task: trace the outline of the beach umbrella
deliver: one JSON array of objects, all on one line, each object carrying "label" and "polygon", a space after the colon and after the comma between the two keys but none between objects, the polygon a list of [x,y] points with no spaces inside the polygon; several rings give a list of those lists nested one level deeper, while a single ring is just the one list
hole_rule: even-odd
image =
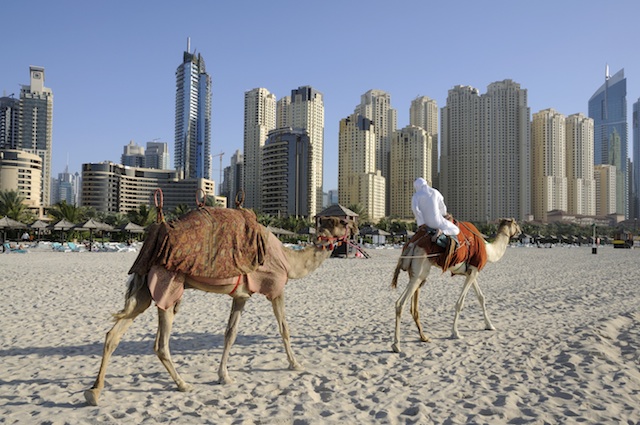
[{"label": "beach umbrella", "polygon": [[50,225],[50,228],[54,230],[59,230],[61,231],[62,241],[64,241],[65,230],[69,230],[76,226],[74,225],[76,224],[69,222],[69,221],[65,219],[61,219],[61,220],[54,224]]},{"label": "beach umbrella", "polygon": [[144,233],[145,231],[145,227],[144,227],[132,222],[130,222],[126,224],[121,226],[118,230],[123,232],[127,232],[127,237],[129,240],[131,232],[132,233]]},{"label": "beach umbrella", "polygon": [[90,243],[89,248],[90,252],[92,248],[93,238],[93,231],[112,231],[113,227],[105,223],[103,223],[93,219],[90,219],[85,222],[74,226],[74,230],[84,231],[88,230],[90,238],[89,239]]},{"label": "beach umbrella", "polygon": [[271,226],[267,226],[267,230],[268,230],[275,235],[295,235],[295,233],[291,231],[289,231],[285,229],[280,228]]},{"label": "beach umbrella", "polygon": [[38,220],[28,226],[31,228],[37,230],[37,235],[38,235],[37,239],[39,240],[41,236],[41,231],[49,226],[49,224],[41,220]]},{"label": "beach umbrella", "polygon": [[2,235],[3,251],[4,249],[4,245],[6,238],[5,231],[12,229],[23,229],[27,228],[27,225],[21,222],[17,221],[6,216],[0,219],[0,230],[2,230]]}]

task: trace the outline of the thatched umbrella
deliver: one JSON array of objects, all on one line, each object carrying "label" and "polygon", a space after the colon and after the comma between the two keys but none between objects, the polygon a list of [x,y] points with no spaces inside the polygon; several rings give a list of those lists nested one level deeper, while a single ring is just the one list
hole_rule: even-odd
[{"label": "thatched umbrella", "polygon": [[39,242],[41,235],[41,231],[49,226],[49,224],[41,220],[38,220],[28,226],[31,228],[37,230],[37,239]]},{"label": "thatched umbrella", "polygon": [[61,241],[64,242],[64,240],[65,230],[69,230],[76,226],[75,225],[75,224],[70,222],[66,219],[62,219],[56,223],[52,225],[50,225],[50,228],[54,230],[60,230],[61,232]]},{"label": "thatched umbrella", "polygon": [[0,230],[2,230],[2,235],[3,253],[5,248],[4,245],[6,238],[5,231],[8,229],[23,229],[27,228],[27,225],[21,222],[17,221],[6,216],[0,219]]},{"label": "thatched umbrella", "polygon": [[127,239],[131,239],[130,238],[131,233],[140,233],[140,234],[145,232],[145,227],[144,227],[132,222],[130,222],[126,224],[119,227],[118,230],[122,232],[127,232]]},{"label": "thatched umbrella", "polygon": [[85,222],[77,225],[74,228],[75,230],[84,231],[88,230],[90,238],[89,239],[90,242],[89,247],[89,251],[93,250],[92,249],[93,237],[93,231],[109,231],[113,230],[113,227],[105,223],[100,222],[93,219],[90,219]]}]

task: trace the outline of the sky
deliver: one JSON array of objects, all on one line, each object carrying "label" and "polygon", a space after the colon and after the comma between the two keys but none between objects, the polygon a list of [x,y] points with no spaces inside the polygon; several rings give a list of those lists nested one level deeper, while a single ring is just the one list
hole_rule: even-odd
[{"label": "sky", "polygon": [[[324,190],[338,189],[338,122],[353,113],[363,94],[372,88],[389,92],[392,105],[398,112],[398,127],[408,126],[410,101],[419,96],[432,97],[440,108],[445,107],[448,91],[458,85],[471,86],[486,94],[488,84],[510,78],[527,90],[531,114],[550,107],[566,115],[580,112],[588,114],[588,100],[603,83],[607,64],[611,75],[624,68],[629,116],[633,105],[640,98],[640,54],[638,54],[640,3],[637,0],[352,0],[9,1],[2,5],[0,94],[19,96],[20,86],[29,84],[29,66],[45,67],[45,85],[54,91],[52,175],[57,176],[67,165],[71,173],[80,172],[82,164],[106,161],[119,162],[125,145],[132,141],[141,146],[152,140],[168,142],[172,165],[174,160],[175,72],[191,39],[191,50],[202,55],[212,80],[212,155],[222,154],[222,168],[228,166],[235,150],[243,150],[244,92],[264,86],[279,99],[306,84],[323,93],[325,103]],[[220,182],[220,156],[213,156],[213,180]],[[631,155],[631,131],[629,135],[629,155]]]}]

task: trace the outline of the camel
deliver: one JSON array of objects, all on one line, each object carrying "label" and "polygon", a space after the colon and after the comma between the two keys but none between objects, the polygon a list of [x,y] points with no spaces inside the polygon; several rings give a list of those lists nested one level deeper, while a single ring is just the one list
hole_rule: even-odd
[{"label": "camel", "polygon": [[[479,264],[473,265],[467,261],[457,262],[446,269],[454,275],[462,275],[466,276],[462,290],[455,306],[455,313],[452,332],[452,339],[462,339],[458,329],[458,320],[468,291],[472,286],[475,291],[482,308],[486,330],[496,330],[491,322],[486,309],[485,298],[478,284],[477,279],[479,272],[487,261],[492,263],[501,259],[505,252],[511,238],[521,234],[521,229],[514,219],[501,219],[496,238],[493,243],[487,243],[471,223],[463,222],[457,223],[462,231],[459,235],[461,247],[467,245],[473,249],[474,244],[467,243],[475,238],[478,247],[481,251],[483,245],[486,250],[486,256]],[[429,342],[429,338],[424,334],[421,326],[418,307],[419,292],[426,280],[432,266],[442,268],[437,262],[436,257],[440,254],[428,254],[424,248],[416,245],[412,250],[405,248],[396,268],[392,281],[392,287],[396,288],[399,274],[401,269],[407,270],[410,279],[407,286],[395,304],[396,319],[394,340],[392,346],[394,352],[400,353],[400,330],[401,316],[407,301],[412,299],[410,310],[422,341]],[[470,250],[469,255],[475,254]]]},{"label": "camel", "polygon": [[[283,253],[289,266],[283,276],[284,282],[289,279],[298,279],[304,277],[316,269],[331,255],[334,245],[347,241],[355,226],[352,222],[336,217],[321,217],[317,224],[316,240],[313,245],[297,250],[286,248],[275,236],[259,225],[267,236],[277,247],[268,249]],[[135,318],[147,309],[154,299],[148,282],[155,267],[146,275],[130,274],[124,309],[113,315],[115,323],[106,336],[99,372],[94,385],[84,393],[86,401],[91,405],[98,405],[100,394],[104,387],[107,364],[123,335]],[[248,282],[251,274],[228,280],[212,284],[211,279],[198,276],[176,274],[163,269],[158,275],[168,274],[184,283],[184,288],[228,295],[232,297],[231,311],[224,337],[224,346],[218,371],[219,382],[224,385],[232,382],[227,369],[230,350],[237,336],[240,317],[247,300],[253,293]],[[169,347],[169,341],[172,324],[180,303],[180,298],[174,305],[163,310],[157,302],[158,326],[154,349],[156,354],[175,382],[179,391],[187,392],[192,390],[192,386],[184,381],[177,371],[171,358]],[[290,335],[284,309],[284,291],[271,299],[273,310],[283,342],[290,370],[302,370],[301,364],[295,359],[290,343]],[[255,280],[261,279],[272,286],[273,275],[253,274]]]}]

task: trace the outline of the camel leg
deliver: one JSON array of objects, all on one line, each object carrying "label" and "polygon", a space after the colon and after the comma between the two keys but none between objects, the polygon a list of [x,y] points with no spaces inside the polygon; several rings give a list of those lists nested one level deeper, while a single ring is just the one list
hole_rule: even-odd
[{"label": "camel leg", "polygon": [[412,298],[411,309],[410,310],[418,330],[422,342],[429,342],[430,338],[424,335],[420,320],[419,307],[419,298],[420,290],[426,281],[422,281],[421,285],[417,288]]},{"label": "camel leg", "polygon": [[225,334],[224,347],[218,372],[219,378],[219,382],[222,384],[228,384],[233,382],[228,375],[227,364],[231,348],[237,336],[239,321],[247,299],[243,297],[239,297],[237,298],[233,298],[232,307],[228,324]]},{"label": "camel leg", "polygon": [[486,307],[485,301],[485,297],[480,288],[476,279],[473,284],[473,287],[476,293],[479,302],[482,308],[485,324],[485,330],[495,330],[495,328],[492,324],[489,317]]},{"label": "camel leg", "polygon": [[279,329],[284,345],[289,364],[289,368],[293,370],[302,370],[303,368],[295,359],[290,343],[290,334],[284,311],[284,295],[280,295],[272,300],[272,305],[275,316],[277,320]]},{"label": "camel leg", "polygon": [[111,356],[119,344],[122,337],[126,331],[131,325],[136,317],[147,309],[151,303],[151,295],[145,281],[142,277],[134,276],[129,284],[129,295],[125,303],[125,307],[122,311],[115,315],[117,319],[116,322],[106,336],[104,345],[102,358],[98,376],[92,387],[84,392],[85,399],[90,405],[97,406],[101,392],[104,387],[107,366]]},{"label": "camel leg", "polygon": [[463,288],[458,300],[455,306],[455,314],[453,324],[452,334],[452,338],[456,339],[460,339],[462,338],[458,331],[457,324],[461,310],[462,310],[467,293],[476,279],[478,272],[476,269],[472,269],[470,273],[467,276],[463,286]]},{"label": "camel leg", "polygon": [[187,392],[192,390],[192,386],[184,381],[176,370],[171,358],[169,346],[169,341],[177,306],[164,310],[158,307],[158,329],[154,346],[154,351],[171,376],[174,381],[177,385],[179,391]]},{"label": "camel leg", "polygon": [[395,303],[396,317],[394,340],[392,346],[392,350],[397,353],[401,352],[400,347],[400,326],[402,313],[407,302],[414,294],[418,288],[423,282],[418,276],[411,276],[410,280],[407,286],[402,294]]}]

